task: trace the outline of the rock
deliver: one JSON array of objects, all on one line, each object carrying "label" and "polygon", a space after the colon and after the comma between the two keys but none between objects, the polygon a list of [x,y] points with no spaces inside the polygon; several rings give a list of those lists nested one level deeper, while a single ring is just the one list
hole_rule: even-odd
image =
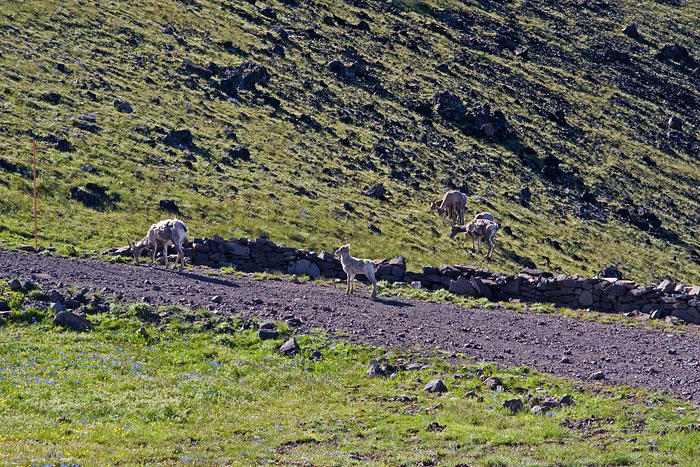
[{"label": "rock", "polygon": [[56,146],[55,146],[58,151],[65,152],[72,152],[74,149],[71,143],[67,140],[63,138],[59,138],[56,142]]},{"label": "rock", "polygon": [[83,331],[95,325],[91,321],[83,317],[68,311],[62,311],[57,313],[53,321],[54,325],[60,326],[78,331]]},{"label": "rock", "polygon": [[497,377],[491,376],[484,381],[484,386],[488,389],[492,390],[496,390],[499,386],[503,386],[501,380]]},{"label": "rock", "polygon": [[175,214],[179,214],[180,212],[179,208],[174,200],[173,200],[164,199],[159,201],[159,208],[162,210]]},{"label": "rock", "polygon": [[463,122],[466,110],[462,102],[456,95],[446,89],[445,91],[436,93],[433,98],[433,110],[439,115],[446,120],[457,123]]},{"label": "rock", "polygon": [[367,371],[367,376],[372,377],[381,377],[386,376],[384,371],[379,364],[374,363],[369,366],[369,367]]},{"label": "rock", "polygon": [[193,135],[189,130],[185,129],[181,129],[177,130],[173,129],[168,132],[162,139],[163,143],[169,146],[177,148],[186,148],[191,149],[193,146]]},{"label": "rock", "polygon": [[603,371],[598,371],[591,374],[591,379],[596,380],[601,380],[605,378],[605,375]]},{"label": "rock", "polygon": [[529,56],[529,48],[527,47],[519,47],[514,50],[514,55],[523,59],[527,59]]},{"label": "rock", "polygon": [[573,397],[569,394],[565,394],[560,397],[559,401],[558,401],[560,405],[565,406],[569,406],[573,404]]},{"label": "rock", "polygon": [[471,279],[471,283],[476,292],[476,296],[485,298],[490,299],[494,296],[490,288],[482,279],[478,277]]},{"label": "rock", "polygon": [[392,266],[396,266],[404,270],[405,272],[406,268],[406,259],[402,256],[397,256],[395,257],[390,259],[388,263],[388,264]]},{"label": "rock", "polygon": [[679,63],[684,63],[688,61],[691,57],[687,49],[679,44],[665,44],[661,49],[657,55],[659,58],[664,59],[670,60]]},{"label": "rock", "polygon": [[616,266],[607,266],[603,271],[602,273],[602,277],[609,278],[623,279],[622,278],[622,274]]},{"label": "rock", "polygon": [[623,34],[627,35],[627,36],[635,39],[639,38],[639,34],[637,26],[633,23],[626,26],[622,31]]},{"label": "rock", "polygon": [[62,97],[59,93],[51,92],[47,93],[43,93],[41,96],[42,100],[51,104],[56,105],[60,104]]},{"label": "rock", "polygon": [[218,304],[222,302],[223,301],[223,297],[219,295],[214,295],[216,296],[211,297],[211,301]]},{"label": "rock", "polygon": [[513,412],[516,412],[522,409],[524,405],[522,400],[520,399],[511,399],[509,400],[505,400],[503,403],[503,407],[508,409]]},{"label": "rock", "polygon": [[584,290],[581,293],[580,297],[579,295],[579,304],[584,307],[586,307],[591,306],[594,302],[594,298],[592,292],[588,290]]},{"label": "rock", "polygon": [[298,352],[300,348],[297,343],[295,338],[291,338],[284,343],[279,349],[279,352],[285,355],[290,356]]},{"label": "rock", "polygon": [[447,387],[445,385],[441,379],[436,379],[429,382],[424,386],[423,390],[432,393],[444,393],[448,391]]},{"label": "rock", "polygon": [[277,339],[279,335],[279,333],[274,329],[259,329],[258,332],[258,337],[262,340],[270,340]]},{"label": "rock", "polygon": [[276,19],[277,17],[277,13],[275,9],[270,6],[264,6],[264,7],[260,9],[260,13],[265,16],[271,19]]},{"label": "rock", "polygon": [[140,336],[145,337],[147,336],[147,332],[145,328],[142,325],[136,332],[136,334]]},{"label": "rock", "polygon": [[22,285],[20,281],[17,279],[13,279],[8,282],[8,287],[13,291],[19,291],[22,289]]},{"label": "rock", "polygon": [[496,132],[494,125],[491,123],[485,123],[487,124],[482,125],[480,129],[486,137],[490,138],[494,136]]},{"label": "rock", "polygon": [[530,409],[530,413],[534,415],[539,415],[543,413],[543,408],[537,404]]},{"label": "rock", "polygon": [[249,161],[251,158],[249,149],[243,146],[235,146],[228,150],[228,156],[234,160],[238,160]]},{"label": "rock", "polygon": [[0,311],[9,311],[10,309],[9,305],[8,305],[7,301],[3,300],[0,300]]},{"label": "rock", "polygon": [[207,79],[212,77],[213,73],[212,68],[208,67],[191,62],[187,60],[183,60],[183,68],[186,73],[194,74],[202,78]]},{"label": "rock", "polygon": [[445,425],[441,425],[437,422],[433,421],[435,422],[431,422],[426,428],[426,431],[431,432],[442,432],[446,426]]},{"label": "rock", "polygon": [[450,280],[449,291],[450,292],[458,295],[475,296],[476,290],[472,285],[470,281],[465,276],[461,276],[454,280]]},{"label": "rock", "polygon": [[115,100],[114,102],[114,106],[117,111],[122,113],[126,113],[129,114],[133,112],[132,106],[127,102],[123,101]]},{"label": "rock", "polygon": [[663,280],[656,288],[656,290],[658,290],[666,294],[671,293],[675,290],[676,286],[677,285],[673,283],[668,280]]},{"label": "rock", "polygon": [[560,363],[566,364],[570,364],[571,362],[570,358],[568,356],[564,356],[560,361]]},{"label": "rock", "polygon": [[518,194],[521,204],[525,204],[524,205],[528,204],[531,200],[532,196],[531,191],[529,187],[525,187],[520,190],[519,190]]},{"label": "rock", "polygon": [[667,124],[670,129],[675,130],[682,131],[683,127],[683,122],[680,118],[673,116],[672,116],[668,119]]},{"label": "rock", "polygon": [[58,314],[58,313],[67,311],[67,310],[62,301],[57,302],[51,303],[49,308],[55,313]]},{"label": "rock", "polygon": [[690,308],[690,307],[684,310],[682,309],[674,309],[671,314],[672,317],[678,318],[688,323],[696,324],[700,324],[700,314],[695,307]]},{"label": "rock", "polygon": [[358,24],[354,27],[358,30],[363,31],[370,32],[370,25],[364,20],[360,20]]},{"label": "rock", "polygon": [[548,396],[542,401],[541,405],[543,408],[548,410],[550,409],[559,408],[560,406],[559,401],[554,398],[550,396]]},{"label": "rock", "polygon": [[617,297],[625,295],[628,289],[623,285],[616,283],[610,285],[606,287],[603,291],[606,295],[611,296]]},{"label": "rock", "polygon": [[320,351],[316,350],[314,350],[309,356],[309,360],[316,361],[316,360],[320,360],[322,356],[322,354]]},{"label": "rock", "polygon": [[378,184],[365,189],[363,193],[366,196],[382,200],[386,200],[387,191],[383,184]]},{"label": "rock", "polygon": [[81,305],[81,302],[75,299],[65,299],[63,303],[67,309],[72,310],[78,309]]}]

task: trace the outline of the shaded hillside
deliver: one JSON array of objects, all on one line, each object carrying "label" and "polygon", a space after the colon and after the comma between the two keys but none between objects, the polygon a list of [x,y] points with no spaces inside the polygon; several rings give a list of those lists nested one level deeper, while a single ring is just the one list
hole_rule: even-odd
[{"label": "shaded hillside", "polygon": [[513,2],[297,1],[156,0],[61,3],[38,1],[9,1],[0,14],[0,107],[1,236],[8,247],[31,238],[31,138],[39,140],[40,225],[43,244],[101,250],[141,236],[152,222],[177,212],[195,236],[268,236],[274,241],[326,251],[350,240],[355,254],[376,258],[404,254],[412,265],[479,261],[461,241],[447,239],[448,222],[428,213],[427,202],[451,187],[469,193],[468,211],[491,210],[502,226],[491,270],[516,270],[525,265],[590,275],[615,264],[626,276],[647,282],[668,275],[681,280],[700,282],[698,131],[700,20],[690,2],[520,1]]}]

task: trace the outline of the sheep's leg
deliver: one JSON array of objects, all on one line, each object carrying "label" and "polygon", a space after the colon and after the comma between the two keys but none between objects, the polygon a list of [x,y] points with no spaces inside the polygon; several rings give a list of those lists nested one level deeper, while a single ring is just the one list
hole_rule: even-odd
[{"label": "sheep's leg", "polygon": [[351,287],[352,275],[349,273],[345,273],[347,274],[346,283],[346,295],[349,295],[350,293]]},{"label": "sheep's leg", "polygon": [[476,250],[475,237],[475,235],[473,234],[471,234],[472,242],[472,249],[473,251]]},{"label": "sheep's leg", "polygon": [[180,270],[184,270],[184,252],[182,248],[181,244],[178,243],[175,245],[178,252],[178,257],[175,265],[173,266],[176,267],[178,262],[179,264],[180,262]]},{"label": "sheep's leg", "polygon": [[155,258],[157,250],[157,244],[151,248],[151,267],[153,267],[155,262]]},{"label": "sheep's leg", "polygon": [[371,296],[373,300],[377,295],[377,281],[376,279],[374,270],[370,270],[368,275],[367,273],[368,278],[371,282],[373,286],[373,291]]},{"label": "sheep's leg", "polygon": [[166,244],[164,244],[163,249],[165,260],[165,268],[167,269],[169,265],[168,256],[168,245]]}]

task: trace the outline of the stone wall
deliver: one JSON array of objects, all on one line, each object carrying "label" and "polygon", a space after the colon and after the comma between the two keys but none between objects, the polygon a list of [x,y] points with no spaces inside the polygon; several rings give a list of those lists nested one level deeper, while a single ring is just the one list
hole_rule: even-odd
[{"label": "stone wall", "polygon": [[[501,301],[516,300],[530,302],[550,303],[571,308],[583,308],[612,313],[643,313],[655,318],[675,317],[690,323],[700,323],[700,286],[687,286],[664,281],[656,286],[643,286],[631,281],[612,278],[584,278],[579,276],[555,275],[532,269],[524,269],[518,274],[495,273],[468,265],[423,266],[422,272],[407,272],[405,259],[401,257],[377,261],[377,278],[392,283],[405,283],[417,288],[432,290],[446,289],[455,294]],[[229,266],[245,272],[261,272],[267,270],[275,270],[290,274],[346,279],[340,263],[331,252],[320,253],[287,247],[262,238],[251,240],[243,238],[226,240],[216,235],[213,239],[196,239],[183,245],[186,256],[192,264],[219,268]],[[113,255],[128,255],[128,247],[104,252]]]}]

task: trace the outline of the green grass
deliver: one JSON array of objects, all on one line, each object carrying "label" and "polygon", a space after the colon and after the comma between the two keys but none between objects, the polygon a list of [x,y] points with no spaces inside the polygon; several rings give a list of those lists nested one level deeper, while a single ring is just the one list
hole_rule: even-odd
[{"label": "green grass", "polygon": [[[76,151],[59,153],[52,143],[38,141],[39,243],[67,256],[93,254],[141,237],[153,222],[170,215],[157,208],[160,198],[175,199],[192,236],[265,236],[291,246],[329,251],[350,240],[357,256],[378,258],[404,255],[412,268],[443,263],[468,263],[511,272],[531,263],[548,270],[591,275],[614,263],[629,277],[645,283],[670,276],[683,281],[700,281],[700,245],[695,234],[698,218],[696,150],[666,141],[664,123],[671,113],[693,122],[692,110],[665,96],[699,97],[690,73],[652,58],[658,44],[672,41],[696,48],[692,32],[700,28],[694,5],[626,0],[609,5],[603,14],[593,6],[538,0],[527,2],[464,2],[453,0],[395,0],[396,14],[378,10],[386,1],[370,0],[370,34],[323,23],[323,16],[337,15],[356,25],[359,8],[328,0],[318,1],[314,9],[296,8],[271,0],[279,19],[268,20],[249,2],[147,0],[92,2],[6,1],[0,15],[0,100],[1,158],[19,167],[16,172],[0,169],[0,248],[14,248],[33,239],[30,139],[25,131],[68,138]],[[453,89],[469,107],[484,101],[505,112],[518,138],[503,145],[467,136],[435,117],[431,126],[404,104],[410,100],[430,102],[436,90]],[[464,240],[447,240],[448,222],[428,213],[428,200],[441,195],[448,184],[470,188],[468,212],[490,210],[504,229],[497,236],[498,247],[490,264],[464,246]],[[264,91],[282,100],[281,111],[259,103],[259,98],[243,90],[237,102],[215,98],[211,81],[195,80],[179,71],[184,60],[234,66],[246,61],[264,64],[273,77]],[[339,81],[325,67],[350,44],[367,60],[386,93]],[[651,209],[677,239],[642,232],[614,214],[618,207]],[[86,208],[69,197],[69,188],[96,182],[121,199],[101,212]],[[583,184],[553,183],[528,164],[525,146],[533,148],[537,161],[554,154]],[[392,167],[371,151],[380,140],[409,155],[400,157],[419,188],[391,176]],[[190,128],[200,149],[191,153],[163,146],[154,128]],[[631,51],[633,65],[627,68],[597,63],[588,54],[598,44]],[[519,45],[531,45],[531,59],[522,60],[494,45],[503,29],[514,29]],[[291,31],[284,58],[269,57],[266,33],[277,24]],[[584,188],[601,201],[602,220],[581,219],[577,213]],[[234,143],[250,147],[253,161],[228,166],[221,161]],[[628,22],[635,22],[652,45],[636,44],[618,32]],[[468,31],[456,30],[440,19],[442,9],[464,14]],[[381,182],[390,191],[387,202],[362,196],[363,188]],[[548,119],[549,112],[563,108],[571,128],[563,128]],[[521,206],[515,193],[525,185],[534,191],[530,206]],[[303,112],[319,122],[319,130],[292,121]],[[239,55],[226,53],[216,42],[227,39],[242,49]],[[40,98],[44,92],[60,92],[63,103],[54,106]],[[114,99],[131,102],[133,114],[119,113],[113,106]],[[76,125],[93,117],[99,132],[81,131]],[[315,27],[323,39],[309,39],[303,29]],[[296,186],[315,192],[315,197],[299,196]],[[233,129],[239,141],[226,140],[225,130]],[[440,62],[449,64],[450,74],[434,69]],[[698,137],[697,129],[685,124],[688,137]],[[138,125],[152,130],[147,136],[134,131]],[[182,42],[162,29],[171,25]],[[382,230],[380,235],[367,230],[370,223]],[[442,34],[428,25],[435,22],[447,32]],[[643,162],[644,155],[656,162],[655,168]],[[71,74],[54,70],[62,62]],[[372,103],[377,113],[361,110]],[[191,170],[183,162],[193,155]],[[339,119],[347,109],[352,119]],[[350,148],[339,142],[348,136]],[[88,163],[96,172],[80,169]],[[402,23],[407,33],[395,32]]]},{"label": "green grass", "polygon": [[[280,324],[281,339],[262,342],[236,318],[223,318],[175,307],[163,307],[171,316],[167,321],[145,322],[129,316],[135,304],[113,307],[109,314],[89,316],[98,324],[91,332],[79,333],[57,329],[47,319],[6,324],[0,328],[0,420],[4,426],[0,444],[0,462],[15,465],[282,465],[427,465],[525,465],[529,466],[694,465],[700,432],[689,428],[700,416],[699,408],[664,396],[623,387],[578,387],[575,383],[542,375],[523,367],[507,369],[466,360],[454,365],[437,358],[426,361],[409,353],[348,344],[319,333],[295,337],[303,351],[292,358],[278,354],[277,349],[289,335],[289,328]],[[504,400],[516,397],[517,386],[537,396],[572,394],[576,404],[541,415],[533,415],[527,410],[512,414],[501,406]],[[380,359],[400,365],[416,359],[427,364],[426,370],[400,371],[394,378],[370,378],[365,374],[369,363]],[[426,381],[440,377],[450,390],[440,398],[421,390]],[[497,375],[507,388],[501,393],[484,388],[482,378]],[[314,362],[308,358],[313,349],[320,349],[324,357]],[[445,428],[434,433],[426,429],[434,421]],[[213,319],[218,321],[205,332],[201,325]]]}]

